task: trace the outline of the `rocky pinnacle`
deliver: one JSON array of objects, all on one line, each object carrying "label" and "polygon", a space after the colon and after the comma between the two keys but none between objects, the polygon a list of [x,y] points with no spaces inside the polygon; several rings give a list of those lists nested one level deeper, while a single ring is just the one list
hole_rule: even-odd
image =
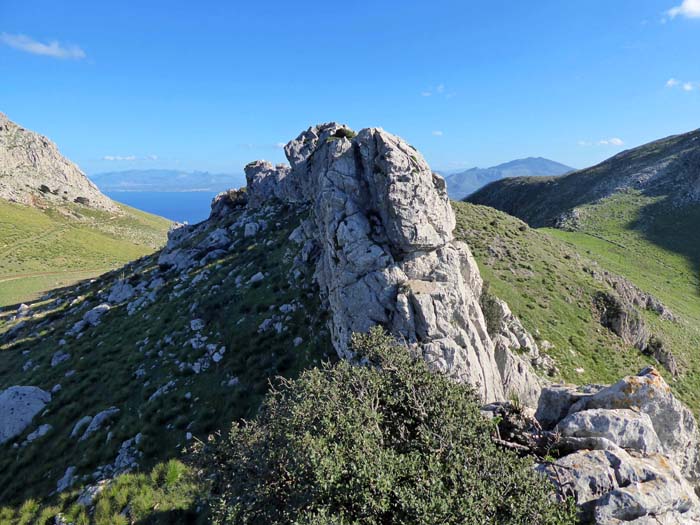
[{"label": "rocky pinnacle", "polygon": [[497,364],[494,344],[487,331],[484,316],[479,304],[482,282],[479,271],[467,245],[454,240],[455,217],[448,198],[444,180],[432,172],[420,153],[405,141],[378,128],[364,129],[356,134],[343,125],[332,123],[312,127],[287,144],[284,150],[291,166],[275,166],[262,160],[246,165],[249,207],[255,208],[274,198],[290,204],[307,205],[311,211],[309,221],[293,237],[304,244],[304,252],[315,255],[315,276],[331,314],[331,330],[334,347],[340,356],[347,357],[350,337],[353,332],[365,332],[374,325],[381,325],[419,354],[434,368],[459,381],[474,385],[484,401],[502,400],[508,395],[521,395],[528,401],[535,401],[539,393],[539,381],[526,363],[511,352]]}]

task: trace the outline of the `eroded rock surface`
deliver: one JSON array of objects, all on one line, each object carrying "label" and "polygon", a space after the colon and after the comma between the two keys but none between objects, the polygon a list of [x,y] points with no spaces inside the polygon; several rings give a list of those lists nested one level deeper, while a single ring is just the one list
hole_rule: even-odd
[{"label": "eroded rock surface", "polygon": [[27,205],[39,205],[43,201],[59,203],[72,202],[110,211],[120,213],[116,204],[103,194],[99,190],[80,170],[77,166],[61,155],[56,145],[45,137],[25,129],[12,122],[4,114],[0,112],[0,198]]},{"label": "eroded rock surface", "polygon": [[574,496],[584,522],[605,525],[628,523],[694,524],[700,522],[700,502],[696,495],[698,484],[698,448],[700,441],[696,421],[688,409],[674,397],[668,385],[654,368],[648,368],[633,376],[628,376],[610,387],[586,389],[556,385],[544,389],[537,413],[546,427],[555,424],[555,446],[563,456],[540,467],[558,487],[562,496]]},{"label": "eroded rock surface", "polygon": [[339,355],[347,357],[350,337],[353,332],[365,332],[373,325],[382,325],[426,359],[432,367],[456,379],[476,386],[484,401],[501,400],[511,394],[532,402],[537,399],[541,386],[526,360],[512,354],[506,343],[501,345],[501,367],[497,364],[494,343],[488,334],[479,301],[481,277],[467,245],[453,239],[455,217],[448,199],[444,180],[432,172],[418,151],[407,143],[379,128],[365,129],[356,134],[344,126],[333,123],[310,128],[286,145],[285,150],[290,166],[275,166],[262,160],[246,165],[248,205],[253,210],[274,199],[311,208],[311,221],[292,236],[302,245],[303,259],[315,265],[315,278],[329,307],[333,342]]}]

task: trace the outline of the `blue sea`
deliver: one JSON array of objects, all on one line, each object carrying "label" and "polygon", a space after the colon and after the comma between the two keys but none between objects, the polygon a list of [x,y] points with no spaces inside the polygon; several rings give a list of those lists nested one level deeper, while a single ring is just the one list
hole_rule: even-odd
[{"label": "blue sea", "polygon": [[210,204],[217,192],[198,191],[194,192],[146,192],[124,191],[106,191],[105,194],[114,200],[135,208],[179,222],[197,223],[208,218],[210,210]]}]

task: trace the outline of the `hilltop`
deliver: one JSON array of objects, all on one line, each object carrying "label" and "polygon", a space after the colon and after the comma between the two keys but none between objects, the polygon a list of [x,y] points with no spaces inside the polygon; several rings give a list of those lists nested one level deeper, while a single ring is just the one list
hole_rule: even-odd
[{"label": "hilltop", "polygon": [[71,162],[60,154],[55,144],[45,137],[20,127],[0,113],[0,306],[30,300],[40,292],[100,274],[153,251],[163,245],[170,221],[120,204],[108,198]]},{"label": "hilltop", "polygon": [[[651,345],[652,336],[673,333],[676,316],[662,301],[587,260],[561,241],[491,209],[448,201],[444,179],[432,172],[418,150],[378,127],[355,131],[332,122],[307,129],[285,147],[289,166],[255,161],[246,166],[247,188],[223,193],[213,201],[209,220],[171,230],[166,247],[92,281],[47,294],[31,305],[2,312],[0,322],[0,472],[0,502],[13,508],[0,511],[10,523],[35,520],[41,508],[28,497],[42,501],[42,518],[66,521],[110,523],[121,521],[183,523],[206,519],[206,488],[184,482],[183,447],[244,418],[254,418],[274,376],[293,378],[324,361],[353,358],[352,336],[377,327],[442,378],[470,386],[493,430],[497,446],[532,457],[561,499],[574,494],[582,514],[609,524],[649,516],[691,524],[700,510],[693,488],[700,474],[697,451],[700,436],[692,413],[677,400],[666,382],[681,381],[687,363],[674,367],[675,347]],[[392,412],[401,418],[402,402],[389,395]],[[561,380],[598,383],[581,387],[553,384]],[[629,440],[623,429],[638,428],[638,440]],[[168,493],[161,503],[154,494]],[[588,489],[591,478],[599,490]]]},{"label": "hilltop", "polygon": [[487,168],[480,168],[476,167],[460,172],[445,175],[449,197],[454,200],[460,200],[464,198],[488,184],[501,179],[512,177],[535,176],[558,176],[575,170],[571,167],[542,157],[530,157],[515,160]]}]

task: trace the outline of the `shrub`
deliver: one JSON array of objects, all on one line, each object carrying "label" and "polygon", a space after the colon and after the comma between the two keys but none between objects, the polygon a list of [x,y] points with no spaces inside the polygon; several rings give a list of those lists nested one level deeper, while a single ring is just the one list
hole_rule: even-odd
[{"label": "shrub", "polygon": [[486,323],[488,332],[490,336],[494,336],[500,332],[501,314],[501,310],[497,299],[490,291],[490,283],[486,280],[483,285],[482,292],[480,298],[480,304]]},{"label": "shrub", "polygon": [[424,361],[412,358],[406,348],[400,347],[377,327],[368,334],[353,336],[353,349],[367,366],[359,366],[346,361],[307,371],[297,381],[282,380],[267,396],[254,421],[234,424],[228,436],[213,438],[194,453],[203,476],[212,484],[211,501],[215,523],[226,524],[429,524],[497,523],[502,524],[554,524],[575,523],[572,503],[554,504],[552,485],[532,470],[532,462],[496,446],[491,439],[493,425],[481,416],[473,389],[430,372]]}]

